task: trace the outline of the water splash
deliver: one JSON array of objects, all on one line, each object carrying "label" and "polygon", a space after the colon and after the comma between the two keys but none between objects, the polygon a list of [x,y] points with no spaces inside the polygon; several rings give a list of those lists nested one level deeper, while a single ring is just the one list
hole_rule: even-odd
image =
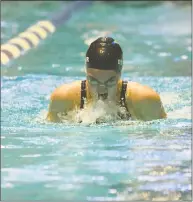
[{"label": "water splash", "polygon": [[[186,119],[191,119],[191,106],[186,106],[189,105],[190,100],[182,100],[181,94],[172,92],[164,92],[166,93],[161,93],[160,96],[164,106],[166,106],[166,111],[167,111],[168,118],[175,119],[181,119],[179,118]],[[179,109],[178,105],[185,105],[180,108]],[[167,107],[167,106],[171,106],[169,107]]]},{"label": "water splash", "polygon": [[60,119],[65,122],[68,121],[75,123],[91,124],[108,122],[113,122],[119,120],[121,120],[120,116],[118,114],[126,115],[126,111],[125,109],[118,106],[114,103],[110,101],[106,101],[98,100],[96,103],[88,104],[84,109],[80,110],[76,108],[76,109],[64,115],[61,112],[59,115]]}]

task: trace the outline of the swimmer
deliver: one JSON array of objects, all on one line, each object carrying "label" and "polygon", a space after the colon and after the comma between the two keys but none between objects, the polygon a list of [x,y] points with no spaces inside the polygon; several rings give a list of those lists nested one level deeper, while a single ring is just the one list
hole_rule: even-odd
[{"label": "swimmer", "polygon": [[167,117],[167,115],[162,104],[162,102],[158,93],[150,87],[141,84],[136,82],[123,80],[121,79],[121,75],[123,64],[123,54],[120,45],[110,37],[101,37],[91,43],[86,53],[85,64],[86,62],[86,79],[81,81],[75,81],[71,83],[64,84],[55,89],[51,95],[49,109],[47,116],[47,120],[54,122],[59,122],[61,121],[58,115],[60,113],[66,114],[75,109],[84,109],[85,105],[89,104],[94,105],[98,100],[107,101],[115,104],[115,105],[125,109],[125,114],[120,114],[121,118],[129,120],[129,119],[136,120],[149,121],[157,119],[162,119]]}]

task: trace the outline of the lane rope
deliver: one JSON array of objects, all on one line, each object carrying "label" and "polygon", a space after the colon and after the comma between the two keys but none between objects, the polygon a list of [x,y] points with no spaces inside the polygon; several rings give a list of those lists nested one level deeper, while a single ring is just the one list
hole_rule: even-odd
[{"label": "lane rope", "polygon": [[10,63],[10,61],[11,61],[23,55],[27,52],[33,48],[38,46],[42,40],[46,40],[45,39],[56,31],[57,27],[64,23],[65,21],[69,19],[74,12],[81,9],[81,8],[85,8],[85,6],[91,5],[92,1],[77,1],[72,3],[71,2],[69,6],[64,6],[64,8],[50,20],[43,20],[39,21],[35,24],[28,28],[17,36],[9,40],[4,44],[1,45],[1,65],[6,65]]}]

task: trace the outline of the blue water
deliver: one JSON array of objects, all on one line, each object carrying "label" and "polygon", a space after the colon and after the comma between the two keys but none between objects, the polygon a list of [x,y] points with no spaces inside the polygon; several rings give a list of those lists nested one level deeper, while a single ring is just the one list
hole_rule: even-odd
[{"label": "blue water", "polygon": [[[94,5],[81,12],[77,13],[51,37],[37,48],[32,50],[6,67],[1,68],[1,168],[1,192],[3,200],[111,200],[169,200],[191,200],[191,106],[191,51],[190,6],[186,5],[160,4],[146,7],[122,5],[104,4],[97,2]],[[124,51],[124,79],[135,81],[154,88],[160,95],[169,118],[165,120],[158,120],[149,122],[131,121],[125,121],[109,122],[101,124],[78,124],[70,122],[58,123],[49,123],[45,121],[46,112],[48,108],[50,93],[61,84],[84,78],[84,53],[90,40],[98,35],[102,34],[108,32],[120,42]],[[34,23],[34,19],[38,19],[47,12],[53,12],[61,6],[61,2],[55,2],[48,3],[43,6],[33,3],[34,13],[30,8],[30,4],[20,2],[18,9],[29,9],[29,15],[25,20],[20,13],[14,13],[12,5],[3,3],[4,11],[2,15],[3,27],[3,41],[22,31],[27,26]],[[13,28],[13,20],[16,28],[15,32],[7,32]],[[13,18],[9,13],[12,8]],[[96,12],[101,12],[98,16]]]}]

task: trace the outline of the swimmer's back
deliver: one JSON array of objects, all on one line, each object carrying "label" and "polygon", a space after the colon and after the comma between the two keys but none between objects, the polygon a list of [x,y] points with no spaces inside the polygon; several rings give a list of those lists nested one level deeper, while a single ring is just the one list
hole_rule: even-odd
[{"label": "swimmer's back", "polygon": [[128,81],[127,92],[128,96],[130,96],[130,98],[131,98],[133,102],[138,102],[136,101],[144,100],[146,98],[150,98],[155,99],[155,100],[160,98],[158,93],[150,87],[139,83],[130,81],[129,83]]}]

